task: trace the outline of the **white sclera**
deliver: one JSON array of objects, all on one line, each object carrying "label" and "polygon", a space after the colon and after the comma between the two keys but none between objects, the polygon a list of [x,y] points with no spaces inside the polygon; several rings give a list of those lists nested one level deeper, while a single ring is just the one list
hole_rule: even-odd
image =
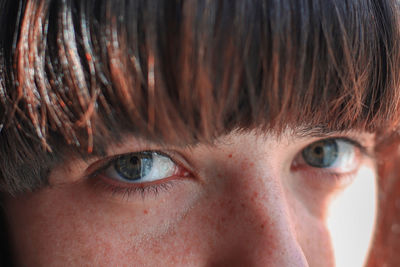
[{"label": "white sclera", "polygon": [[[146,167],[145,164],[141,164],[141,168],[142,178],[137,180],[132,181],[124,178],[115,170],[114,164],[110,164],[112,165],[104,172],[108,177],[116,180],[128,183],[139,183],[150,182],[159,180],[167,178],[175,174],[176,168],[176,164],[167,156],[152,152],[152,163],[151,167]],[[135,154],[140,160],[140,153],[135,153]],[[126,157],[130,157],[129,153]]]},{"label": "white sclera", "polygon": [[336,160],[335,161],[329,168],[336,169],[338,172],[343,173],[350,172],[357,168],[357,164],[355,164],[356,156],[356,151],[354,150],[358,149],[352,144],[348,142],[341,140],[336,140],[336,142],[338,149],[338,155]]}]

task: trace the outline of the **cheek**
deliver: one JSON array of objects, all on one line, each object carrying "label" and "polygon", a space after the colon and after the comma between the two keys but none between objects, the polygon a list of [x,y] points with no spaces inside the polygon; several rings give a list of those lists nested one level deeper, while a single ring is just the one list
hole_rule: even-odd
[{"label": "cheek", "polygon": [[377,190],[376,183],[376,177],[374,169],[364,165],[358,172],[358,176],[350,186],[333,200],[331,204],[327,221],[335,253],[335,257],[337,266],[362,266],[367,254],[373,235],[376,217]]},{"label": "cheek", "polygon": [[[189,185],[183,186],[176,185],[173,190],[177,190],[181,194],[170,194],[175,196],[159,200],[157,206],[150,200],[146,201],[142,200],[138,201],[134,204],[118,200],[113,201],[102,194],[94,194],[82,184],[77,184],[70,187],[64,187],[59,190],[54,188],[16,199],[10,199],[6,202],[14,247],[17,253],[15,257],[19,262],[21,266],[81,266],[89,263],[94,266],[120,266],[129,262],[135,262],[137,266],[141,266],[143,262],[153,262],[156,266],[158,260],[177,255],[156,255],[163,254],[164,248],[159,244],[164,244],[173,251],[174,243],[160,243],[166,236],[171,235],[175,231],[174,227],[181,221],[196,198],[195,189]],[[162,192],[159,197],[163,198]]]},{"label": "cheek", "polygon": [[[244,262],[238,266],[251,266],[251,259],[247,259],[245,255],[253,255],[257,261],[263,256],[272,258],[282,242],[282,237],[287,237],[293,233],[300,245],[311,266],[329,266],[328,262],[333,258],[331,254],[332,244],[335,250],[337,266],[360,266],[367,252],[375,218],[375,176],[372,168],[362,167],[354,182],[332,201],[327,219],[328,229],[320,215],[316,216],[297,196],[296,191],[289,191],[282,193],[278,190],[272,190],[271,184],[262,184],[263,179],[229,179],[229,186],[215,186],[215,190],[204,192],[192,182],[179,184],[166,193],[160,193],[157,198],[138,199],[134,205],[118,201],[113,201],[89,187],[79,183],[59,190],[54,188],[36,193],[32,196],[7,201],[8,216],[11,223],[15,250],[22,266],[47,266],[60,265],[79,266],[89,263],[94,266],[119,266],[129,263],[136,266],[165,266],[165,261],[174,266],[190,266],[208,262],[223,263],[231,262],[236,264]],[[286,210],[285,195],[289,205]],[[262,198],[263,194],[270,197]],[[280,215],[274,217],[270,214]]]}]

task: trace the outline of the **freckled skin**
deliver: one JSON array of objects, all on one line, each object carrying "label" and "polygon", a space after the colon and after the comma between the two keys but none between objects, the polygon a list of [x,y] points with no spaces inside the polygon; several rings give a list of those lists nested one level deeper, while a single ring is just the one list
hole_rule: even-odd
[{"label": "freckled skin", "polygon": [[[313,191],[304,173],[290,173],[290,163],[304,144],[294,147],[287,146],[288,142],[278,141],[272,137],[263,139],[250,134],[225,136],[229,145],[217,145],[213,147],[199,147],[190,151],[191,165],[199,177],[178,180],[166,191],[146,196],[132,196],[129,200],[107,194],[87,181],[73,182],[53,186],[34,193],[7,199],[6,209],[11,231],[16,260],[20,266],[280,266],[335,266],[335,256],[330,230],[327,226],[330,204],[340,198],[341,194],[332,195]],[[66,175],[79,177],[78,173],[61,171],[51,173],[53,181],[61,181]],[[374,176],[373,164],[366,162],[367,167]],[[356,210],[360,208],[348,202],[348,208]],[[363,183],[375,183],[373,179],[363,179]],[[368,200],[375,199],[375,195],[369,195],[364,197]],[[372,235],[372,231],[360,234]],[[362,251],[365,257],[368,251]],[[342,191],[350,190],[350,186]],[[345,221],[346,217],[338,217]]]}]

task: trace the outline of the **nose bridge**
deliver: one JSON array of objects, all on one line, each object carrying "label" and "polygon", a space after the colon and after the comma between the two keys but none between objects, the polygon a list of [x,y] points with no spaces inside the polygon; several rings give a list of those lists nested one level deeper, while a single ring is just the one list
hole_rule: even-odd
[{"label": "nose bridge", "polygon": [[279,179],[272,171],[257,170],[257,166],[253,166],[245,171],[232,169],[231,178],[230,195],[232,200],[230,203],[237,208],[236,213],[231,222],[234,222],[236,234],[233,249],[238,251],[238,259],[234,262],[241,262],[247,266],[308,266],[301,248],[297,241],[295,227],[288,208],[285,194]]}]

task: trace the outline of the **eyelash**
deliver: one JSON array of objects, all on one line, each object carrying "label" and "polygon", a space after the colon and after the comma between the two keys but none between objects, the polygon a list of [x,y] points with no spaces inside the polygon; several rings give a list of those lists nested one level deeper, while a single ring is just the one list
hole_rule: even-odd
[{"label": "eyelash", "polygon": [[346,137],[331,137],[333,138],[328,138],[331,139],[340,140],[348,143],[356,147],[361,153],[363,155],[370,158],[374,158],[375,156],[372,152],[368,150],[368,148],[357,141],[353,139]]},{"label": "eyelash", "polygon": [[178,178],[190,178],[191,174],[179,163],[171,156],[164,152],[156,151],[141,151],[136,153],[143,153],[147,152],[152,153],[156,153],[165,157],[168,157],[177,167],[181,169],[182,176],[175,176],[167,177],[161,180],[157,181],[142,183],[124,183],[119,181],[115,181],[114,179],[105,177],[102,173],[112,166],[119,157],[129,155],[134,153],[130,153],[119,155],[106,159],[100,161],[92,165],[95,170],[85,177],[93,182],[93,187],[102,190],[108,193],[113,197],[118,197],[124,200],[127,200],[134,196],[139,196],[143,199],[150,196],[157,197],[160,193],[169,191],[180,179]]},{"label": "eyelash", "polygon": [[[353,171],[349,172],[339,173],[334,171],[329,168],[319,168],[306,165],[307,166],[296,167],[292,168],[292,171],[305,171],[306,173],[307,180],[310,184],[317,185],[318,188],[323,188],[329,190],[333,188],[339,188],[344,187],[349,184],[354,180],[355,173],[357,172],[359,168],[357,168]],[[357,149],[360,156],[367,158],[374,159],[375,157],[374,153],[369,150],[366,146],[364,146],[357,141],[353,139],[346,137],[336,137],[324,138],[314,141],[310,143],[301,150],[300,154],[305,148],[314,143],[326,140],[331,140],[342,141],[347,143],[353,146]],[[327,179],[321,179],[321,176],[327,177]]]},{"label": "eyelash", "polygon": [[338,136],[340,137],[334,137],[324,138],[318,139],[310,143],[304,147],[302,149],[300,152],[304,150],[305,148],[314,143],[321,142],[319,141],[331,140],[342,141],[347,143],[353,146],[360,151],[362,155],[368,158],[375,159],[375,154],[368,149],[368,148],[357,141],[348,137]]},{"label": "eyelash", "polygon": [[[170,155],[166,153],[158,151],[141,151],[136,153],[151,152],[167,157],[179,168],[185,170],[181,176],[176,175],[162,179],[157,181],[141,183],[126,183],[109,178],[102,173],[112,166],[119,157],[135,153],[132,153],[125,154],[105,159],[93,164],[91,169],[95,168],[95,170],[88,175],[89,180],[93,182],[94,187],[109,193],[113,197],[119,197],[124,200],[127,200],[134,196],[139,196],[143,199],[149,196],[157,197],[161,193],[169,191],[180,179],[178,178],[187,178],[193,176],[185,168]],[[355,173],[336,173],[326,168],[317,168],[310,166],[306,166],[309,176],[307,178],[330,187],[333,184],[340,185],[350,183]],[[354,146],[354,147],[360,151],[361,155],[371,158],[375,156],[364,146],[352,139],[345,137],[333,137],[331,138],[326,138],[314,141],[315,142],[331,139],[343,141]],[[320,179],[321,173],[326,176],[329,176],[329,179]]]},{"label": "eyelash", "polygon": [[175,182],[171,181],[167,181],[162,183],[145,185],[135,185],[123,186],[113,185],[106,181],[102,178],[98,178],[95,182],[95,188],[101,189],[109,193],[113,197],[119,197],[124,200],[128,200],[133,196],[139,196],[143,199],[149,196],[157,197],[160,193],[169,191],[173,187]]}]

